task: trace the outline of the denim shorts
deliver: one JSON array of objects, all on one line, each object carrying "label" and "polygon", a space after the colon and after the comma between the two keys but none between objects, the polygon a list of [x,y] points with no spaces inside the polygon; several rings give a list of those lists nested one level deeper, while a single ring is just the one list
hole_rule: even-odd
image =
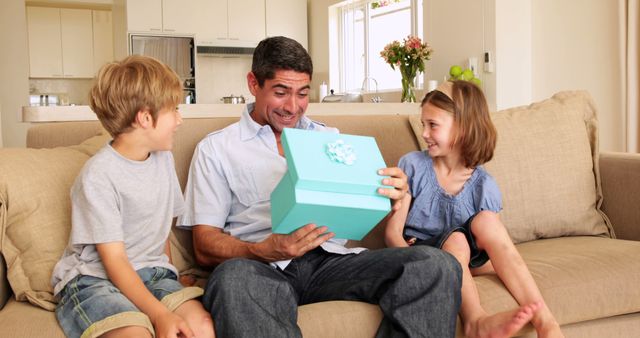
[{"label": "denim shorts", "polygon": [[[141,326],[146,328],[155,336],[154,330],[149,318],[136,307],[110,280],[84,275],[78,275],[66,284],[59,294],[59,302],[56,309],[56,316],[64,332],[67,337],[97,337],[113,329],[129,326]],[[137,273],[140,277],[149,291],[171,311],[173,311],[186,301],[199,297],[203,294],[203,290],[197,287],[184,287],[177,281],[177,277],[172,271],[165,268],[156,267],[139,269]]]},{"label": "denim shorts", "polygon": [[[470,255],[469,268],[477,268],[489,261],[489,257],[486,251],[479,249],[471,231],[471,224],[476,214],[474,214],[463,224],[449,229],[438,236],[436,236],[423,240],[417,239],[414,245],[425,245],[442,249],[442,247],[448,238],[455,232],[460,232],[464,234],[470,249]],[[408,239],[406,235],[404,239]]]}]

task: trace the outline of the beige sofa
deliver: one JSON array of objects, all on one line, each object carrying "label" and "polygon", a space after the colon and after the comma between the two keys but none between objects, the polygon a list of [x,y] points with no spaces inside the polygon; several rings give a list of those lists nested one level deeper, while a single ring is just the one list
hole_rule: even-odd
[{"label": "beige sofa", "polygon": [[[599,154],[594,104],[585,92],[563,92],[544,102],[492,114],[499,136],[495,157],[486,167],[496,178],[504,196],[503,220],[567,337],[640,337],[640,331],[640,187],[640,154]],[[33,125],[29,131],[27,143],[30,149],[0,149],[0,220],[1,224],[0,303],[0,337],[63,337],[52,311],[55,306],[48,281],[52,269],[66,243],[69,229],[69,187],[84,161],[108,140],[97,122],[66,122]],[[299,309],[299,322],[305,337],[373,337],[381,317],[378,306],[362,303],[341,301],[304,305]],[[419,119],[417,115],[389,115],[317,116],[316,119],[340,128],[342,132],[375,136],[388,165],[394,165],[402,154],[421,148]],[[178,176],[184,185],[194,146],[205,134],[234,122],[236,118],[186,119],[178,132],[174,151]],[[495,276],[476,277],[482,302],[489,313],[516,307],[515,301]],[[194,265],[189,232],[175,230],[172,239],[172,253],[175,264],[185,273],[205,278],[206,274]],[[377,249],[383,245],[381,229],[377,228],[360,243],[350,243]],[[535,336],[529,325],[520,333],[525,336]]]}]

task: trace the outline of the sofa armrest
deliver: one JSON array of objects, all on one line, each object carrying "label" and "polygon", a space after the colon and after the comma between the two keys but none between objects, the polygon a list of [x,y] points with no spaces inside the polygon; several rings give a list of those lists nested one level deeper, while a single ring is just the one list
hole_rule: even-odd
[{"label": "sofa armrest", "polygon": [[600,169],[603,197],[602,210],[607,215],[611,222],[617,238],[640,241],[640,208],[638,208],[638,201],[640,201],[640,154],[604,152],[600,154]]},{"label": "sofa armrest", "polygon": [[11,293],[10,287],[7,279],[6,270],[6,263],[1,253],[0,256],[0,311],[4,307]]}]

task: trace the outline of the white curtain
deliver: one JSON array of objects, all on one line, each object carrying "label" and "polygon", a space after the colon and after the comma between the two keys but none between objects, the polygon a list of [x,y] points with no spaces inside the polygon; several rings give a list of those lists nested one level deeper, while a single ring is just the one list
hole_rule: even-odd
[{"label": "white curtain", "polygon": [[640,126],[640,25],[640,0],[624,0],[621,8],[622,12],[621,29],[625,40],[622,46],[625,49],[622,54],[625,58],[625,70],[623,74],[625,92],[626,140],[626,152],[639,152],[640,148],[640,136],[639,132]]}]

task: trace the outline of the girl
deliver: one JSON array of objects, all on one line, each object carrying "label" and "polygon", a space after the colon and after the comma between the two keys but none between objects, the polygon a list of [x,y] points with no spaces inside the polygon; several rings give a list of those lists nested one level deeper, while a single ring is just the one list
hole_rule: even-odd
[{"label": "girl", "polygon": [[[539,337],[563,337],[557,322],[551,313],[524,262],[512,242],[498,215],[501,208],[501,194],[494,179],[480,166],[492,158],[496,142],[496,131],[490,119],[487,103],[482,91],[472,83],[465,81],[455,81],[444,83],[426,95],[421,104],[422,113],[423,137],[428,146],[427,152],[412,152],[400,159],[399,166],[407,173],[411,193],[402,201],[400,210],[394,212],[389,216],[385,233],[386,246],[397,247],[412,245],[427,245],[441,248],[456,257],[463,267],[462,300],[460,313],[466,335],[470,337],[505,337],[512,336],[531,320]],[[472,276],[494,271],[521,306],[514,310],[488,315],[481,306],[479,296]]]}]

